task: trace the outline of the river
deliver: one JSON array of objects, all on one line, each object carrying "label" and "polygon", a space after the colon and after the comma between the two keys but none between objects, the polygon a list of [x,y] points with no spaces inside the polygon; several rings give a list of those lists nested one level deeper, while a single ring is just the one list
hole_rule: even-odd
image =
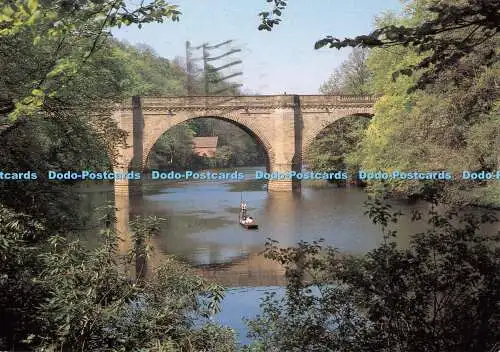
[{"label": "river", "polygon": [[[246,176],[244,181],[149,181],[142,198],[131,199],[131,215],[155,215],[167,220],[161,224],[161,233],[154,241],[155,251],[176,255],[192,264],[204,276],[219,281],[228,288],[217,320],[236,329],[242,343],[248,342],[245,325],[241,317],[251,318],[259,313],[260,298],[266,290],[282,292],[282,270],[279,265],[264,258],[261,254],[267,238],[272,238],[284,246],[291,246],[300,241],[310,242],[324,238],[326,244],[337,247],[342,253],[363,254],[381,244],[383,236],[379,226],[373,224],[365,214],[364,202],[368,199],[367,194],[358,188],[317,187],[304,184],[300,193],[267,193],[264,182],[252,179],[256,171],[264,168],[239,168]],[[411,222],[408,217],[403,217],[397,226],[398,233],[396,240],[400,247],[408,246],[410,235],[423,231],[426,226],[425,221]],[[113,199],[112,191],[106,192],[90,187],[84,192],[83,211],[90,212],[98,205]],[[248,203],[248,212],[257,219],[259,230],[246,230],[238,224],[239,203],[242,198]],[[408,214],[413,210],[424,210],[429,206],[424,203],[410,204],[392,202],[393,209]]]}]

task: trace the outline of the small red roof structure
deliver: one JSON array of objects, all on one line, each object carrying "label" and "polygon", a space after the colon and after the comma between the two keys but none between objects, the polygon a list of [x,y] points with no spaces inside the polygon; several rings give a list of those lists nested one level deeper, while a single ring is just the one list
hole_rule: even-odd
[{"label": "small red roof structure", "polygon": [[218,137],[217,136],[215,137],[194,137],[193,140],[193,152],[198,155],[201,156],[211,157],[215,157],[216,150],[218,141]]}]

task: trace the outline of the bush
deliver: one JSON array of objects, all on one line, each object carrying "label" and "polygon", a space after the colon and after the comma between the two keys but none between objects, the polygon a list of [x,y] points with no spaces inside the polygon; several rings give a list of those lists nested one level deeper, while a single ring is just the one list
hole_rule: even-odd
[{"label": "bush", "polygon": [[141,257],[148,254],[145,243],[157,228],[155,219],[139,219],[132,222],[136,247],[123,256],[118,253],[118,237],[111,227],[110,217],[106,217],[107,227],[100,233],[104,240],[96,249],[90,250],[79,241],[70,241],[58,235],[51,236],[45,241],[33,246],[28,241],[39,229],[29,217],[13,214],[0,207],[0,253],[2,257],[0,268],[2,294],[0,310],[2,314],[2,348],[29,348],[40,351],[233,351],[235,344],[232,331],[207,322],[208,318],[217,312],[223,296],[223,288],[195,276],[188,266],[170,257],[148,277],[140,277],[134,281],[128,269],[135,260],[137,265],[144,263]]},{"label": "bush", "polygon": [[[275,241],[267,244],[266,255],[286,265],[288,282],[285,298],[277,300],[270,294],[262,302],[262,315],[249,322],[250,334],[257,341],[249,348],[262,351],[395,351],[493,351],[500,338],[500,261],[499,234],[491,235],[483,233],[481,224],[498,221],[490,215],[480,217],[449,211],[440,216],[432,207],[429,214],[430,231],[412,236],[409,249],[398,249],[393,239],[397,232],[389,230],[388,223],[397,222],[398,214],[391,214],[389,206],[375,200],[368,213],[374,222],[381,225],[385,235],[383,244],[362,257],[343,256],[330,246],[325,248],[319,243],[301,243],[295,248],[279,248]],[[420,218],[421,214],[414,214],[414,219]]]}]

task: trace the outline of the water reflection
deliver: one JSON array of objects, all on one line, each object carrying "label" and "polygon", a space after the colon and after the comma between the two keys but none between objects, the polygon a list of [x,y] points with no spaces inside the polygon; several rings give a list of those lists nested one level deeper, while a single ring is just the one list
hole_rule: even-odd
[{"label": "water reflection", "polygon": [[[265,282],[270,285],[276,283],[275,275],[281,275],[282,271],[275,263],[264,259],[261,255],[266,239],[270,237],[280,242],[281,246],[291,246],[300,241],[312,241],[324,238],[326,244],[333,245],[343,252],[355,254],[365,253],[381,243],[383,236],[379,226],[373,224],[365,214],[363,203],[367,200],[367,194],[356,188],[313,188],[303,187],[301,193],[268,193],[263,182],[252,179],[255,174],[256,168],[239,169],[248,177],[242,181],[231,181],[151,182],[142,198],[127,199],[119,196],[115,197],[118,219],[117,228],[123,235],[129,230],[128,222],[134,215],[155,215],[167,220],[161,224],[161,233],[152,240],[157,255],[153,261],[161,263],[161,254],[173,254],[199,268],[204,274],[218,278],[230,286],[240,284],[242,280],[229,280],[230,273],[244,277],[244,282],[251,285],[253,277],[257,286]],[[408,247],[409,235],[424,231],[428,227],[425,221],[413,222],[407,216],[401,218],[396,227],[398,231],[397,242],[400,247]],[[259,225],[259,230],[246,230],[237,223],[240,199],[247,200],[249,214],[255,217]],[[408,214],[417,209],[426,212],[428,205],[422,202],[411,206],[393,201],[393,208]],[[96,204],[95,197],[110,198],[104,192],[95,192],[86,198]],[[130,240],[121,243],[121,249],[126,250],[131,244]],[[259,271],[267,280],[257,279]],[[498,229],[499,223],[489,227]]]}]

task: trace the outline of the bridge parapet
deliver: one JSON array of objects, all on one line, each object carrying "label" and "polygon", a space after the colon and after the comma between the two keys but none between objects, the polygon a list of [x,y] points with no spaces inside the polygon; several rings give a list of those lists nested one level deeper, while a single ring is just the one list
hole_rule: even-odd
[{"label": "bridge parapet", "polygon": [[[170,110],[174,111],[185,110],[212,110],[257,109],[263,109],[286,107],[293,107],[294,103],[293,96],[277,95],[279,96],[200,96],[178,97],[147,97],[141,98],[142,109],[146,111],[151,110]],[[125,104],[124,108],[129,107]]]},{"label": "bridge parapet", "polygon": [[[189,110],[227,110],[250,109],[266,109],[289,108],[295,107],[298,101],[296,99],[297,95],[271,95],[269,96],[200,96],[178,97],[145,97],[141,98],[141,103],[143,111],[151,111],[168,110],[172,111]],[[298,95],[301,107],[321,107],[350,106],[354,107],[363,106],[373,106],[377,98],[372,96],[353,96],[331,95]],[[132,109],[130,102],[124,102],[120,107],[125,110]]]},{"label": "bridge parapet", "polygon": [[315,107],[326,107],[349,106],[355,107],[364,106],[373,106],[377,99],[377,97],[373,96],[361,96],[339,95],[301,95],[300,98],[300,103],[302,108]]}]

